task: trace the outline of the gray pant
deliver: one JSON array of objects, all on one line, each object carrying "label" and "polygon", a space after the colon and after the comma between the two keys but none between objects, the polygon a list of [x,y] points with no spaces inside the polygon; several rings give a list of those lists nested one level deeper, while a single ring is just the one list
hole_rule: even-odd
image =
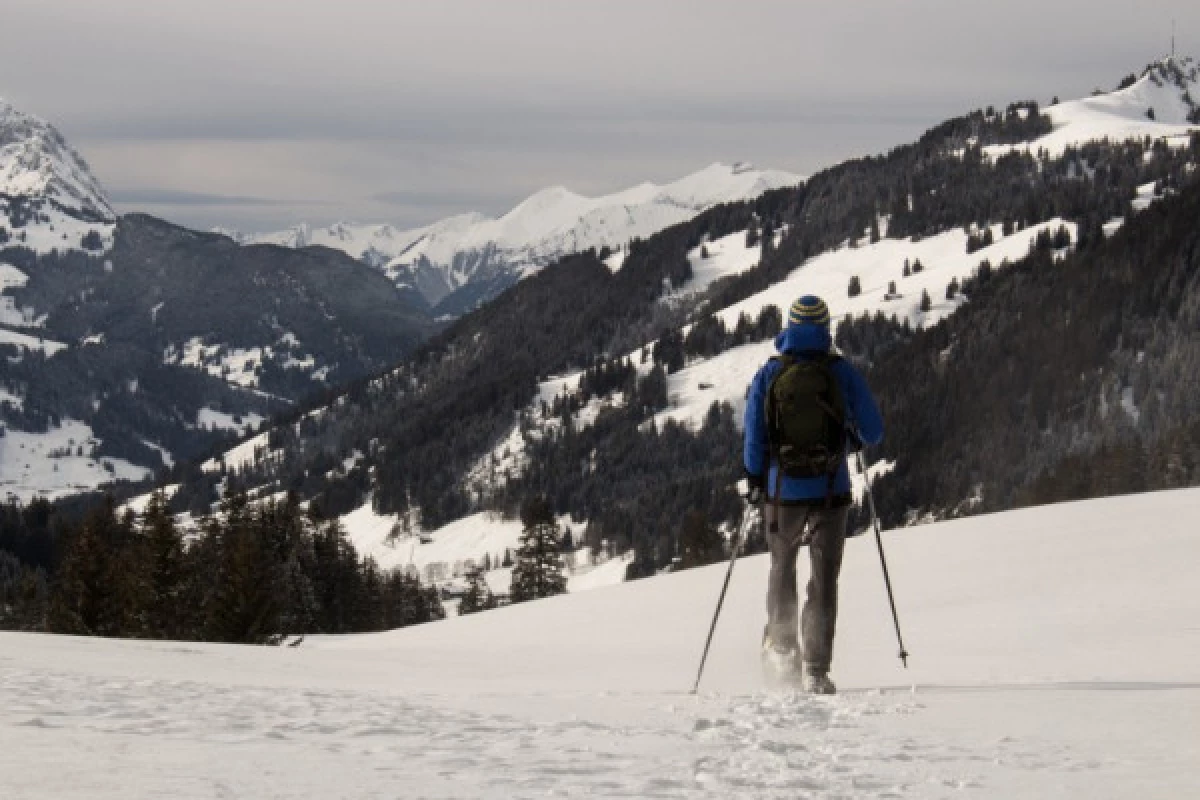
[{"label": "gray pant", "polygon": [[[785,506],[775,507],[768,499],[764,508],[767,542],[771,557],[767,599],[768,622],[767,634],[776,647],[783,649],[795,648],[797,643],[797,556],[802,545],[808,542],[811,570],[801,622],[804,663],[808,669],[819,672],[828,671],[831,665],[837,612],[838,581],[844,548],[848,508]],[[773,525],[778,514],[778,529]]]}]

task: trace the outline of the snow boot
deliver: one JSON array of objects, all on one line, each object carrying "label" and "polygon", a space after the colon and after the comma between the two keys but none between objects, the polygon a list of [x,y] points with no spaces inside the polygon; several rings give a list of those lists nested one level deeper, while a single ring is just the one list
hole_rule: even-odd
[{"label": "snow boot", "polygon": [[801,684],[803,691],[811,694],[826,695],[836,695],[836,687],[829,677],[826,670],[818,669],[805,665]]},{"label": "snow boot", "polygon": [[774,642],[764,629],[761,655],[764,673],[769,683],[780,684],[792,682],[798,678],[800,673],[800,653],[796,643]]}]

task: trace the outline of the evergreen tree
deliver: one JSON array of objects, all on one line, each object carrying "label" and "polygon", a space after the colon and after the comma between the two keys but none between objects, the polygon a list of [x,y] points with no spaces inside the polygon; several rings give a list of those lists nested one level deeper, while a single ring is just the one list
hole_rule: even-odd
[{"label": "evergreen tree", "polygon": [[458,608],[459,616],[495,608],[498,604],[497,600],[487,583],[481,570],[477,569],[472,569],[467,572],[466,577],[469,586],[461,598]]},{"label": "evergreen tree", "polygon": [[920,310],[923,312],[929,312],[932,307],[932,302],[927,290],[923,290],[920,305]]},{"label": "evergreen tree", "polygon": [[224,500],[221,508],[223,521],[213,522],[213,530],[218,540],[220,556],[219,571],[215,578],[216,588],[206,624],[208,639],[216,641],[251,643],[268,643],[279,635],[280,606],[275,567],[244,493],[236,493]]},{"label": "evergreen tree", "polygon": [[512,576],[511,602],[515,603],[565,593],[567,589],[563,562],[560,554],[559,533],[553,512],[546,498],[539,497],[529,501],[522,510],[521,516],[524,527]]},{"label": "evergreen tree", "polygon": [[142,534],[145,544],[144,582],[146,589],[146,634],[155,638],[177,639],[181,637],[184,627],[182,619],[182,596],[185,580],[185,556],[183,539],[166,507],[166,498],[160,490],[152,495],[142,517]]},{"label": "evergreen tree", "polygon": [[855,275],[851,277],[848,287],[848,297],[852,298],[860,295],[862,291],[861,284],[859,276]]},{"label": "evergreen tree", "polygon": [[124,520],[118,520],[115,511],[115,502],[110,495],[87,519],[67,547],[52,599],[48,627],[53,632],[89,635],[119,636],[126,633],[126,620],[131,611],[132,577],[123,567],[131,534]]}]

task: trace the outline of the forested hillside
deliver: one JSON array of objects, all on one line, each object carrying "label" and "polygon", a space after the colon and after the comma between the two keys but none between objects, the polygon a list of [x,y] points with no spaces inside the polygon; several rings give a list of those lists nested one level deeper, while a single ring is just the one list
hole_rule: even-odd
[{"label": "forested hillside", "polygon": [[[770,319],[746,320],[739,331],[724,330],[708,316],[787,277],[814,254],[886,237],[915,241],[957,229],[979,232],[993,227],[999,237],[1059,218],[1073,222],[1076,239],[1040,235],[1032,262],[1052,262],[1066,244],[1088,253],[1105,246],[1104,225],[1134,217],[1147,201],[1146,186],[1167,195],[1193,179],[1194,150],[1161,141],[1099,142],[1069,148],[1059,158],[1015,149],[993,158],[983,148],[1047,130],[1034,104],[1017,104],[1002,112],[982,112],[940,125],[917,142],[818,173],[800,189],[773,191],[757,202],[720,207],[643,242],[634,242],[619,270],[612,271],[604,253],[585,253],[530,277],[480,312],[464,317],[408,363],[374,380],[364,382],[318,414],[298,415],[260,441],[260,458],[240,458],[228,466],[231,485],[301,492],[331,514],[343,513],[366,501],[427,531],[483,507],[513,513],[526,496],[547,493],[559,511],[589,521],[586,542],[636,548],[640,573],[667,566],[678,553],[682,518],[700,511],[713,526],[735,523],[740,509],[732,484],[739,478],[738,435],[732,411],[714,408],[703,425],[651,422],[649,418],[669,405],[663,376],[773,331]],[[685,293],[691,270],[688,253],[704,243],[741,230],[762,251],[759,266],[715,283],[705,293]],[[937,515],[966,510],[979,481],[950,492],[894,493],[886,504],[890,520],[912,509]],[[895,434],[884,454],[898,463],[890,482],[917,480],[907,477],[926,457],[913,457],[922,448],[969,446],[965,442],[937,445],[902,432],[907,409],[888,399]],[[466,477],[516,430],[523,458],[502,476],[474,483]],[[880,395],[911,393],[914,352],[893,350],[879,373]],[[219,471],[195,475],[185,481],[174,507],[201,510],[215,500]],[[993,307],[989,265],[964,289],[968,308]],[[592,389],[568,380],[566,395],[548,398],[538,388],[550,376],[590,371]],[[1025,274],[995,269],[995,286]],[[968,248],[982,247],[992,233],[968,240]]]},{"label": "forested hillside", "polygon": [[[118,220],[111,249],[97,254],[73,250],[38,253],[16,242],[0,247],[0,265],[15,278],[5,285],[7,303],[36,316],[35,337],[0,338],[6,358],[0,360],[0,419],[13,431],[31,436],[30,450],[40,446],[39,436],[56,449],[49,459],[31,459],[26,473],[5,474],[21,496],[43,489],[60,496],[67,489],[42,473],[71,471],[73,459],[125,463],[129,473],[149,475],[167,465],[198,457],[273,413],[336,383],[344,383],[400,359],[437,328],[417,294],[398,290],[381,274],[335,250],[294,250],[273,246],[241,247],[224,236],[196,233],[148,216],[132,214]],[[80,431],[69,442],[62,432],[69,421]],[[96,485],[82,479],[80,489]]]},{"label": "forested hillside", "polygon": [[[180,464],[170,471],[170,510],[202,519],[245,491],[251,502],[306,502],[313,520],[369,512],[377,556],[399,564],[392,542],[411,535],[413,547],[443,526],[484,510],[511,516],[537,497],[577,525],[571,547],[587,546],[587,559],[630,552],[630,578],[721,557],[723,537],[742,519],[739,417],[746,385],[782,324],[781,308],[817,284],[838,313],[836,340],[843,353],[865,369],[885,411],[887,436],[867,460],[877,465],[879,506],[886,524],[898,525],[1052,500],[1197,483],[1197,234],[1199,133],[1064,142],[1061,111],[1023,103],[949,120],[911,144],[821,171],[799,188],[771,191],[754,201],[719,206],[617,252],[591,250],[563,259],[515,285],[487,306],[456,321],[398,364],[274,417],[268,430],[205,462]],[[1129,88],[1137,102],[1170,71],[1160,64]]]},{"label": "forested hillside", "polygon": [[879,484],[880,507],[888,524],[901,524],[911,513],[1005,509],[1031,504],[1196,485],[1200,480],[1200,233],[1200,184],[1193,169],[1182,191],[1133,217],[1109,239],[1091,239],[1064,260],[1042,250],[1001,272],[982,275],[963,289],[972,299],[959,313],[877,358],[868,373],[892,425],[879,455],[898,464]]}]

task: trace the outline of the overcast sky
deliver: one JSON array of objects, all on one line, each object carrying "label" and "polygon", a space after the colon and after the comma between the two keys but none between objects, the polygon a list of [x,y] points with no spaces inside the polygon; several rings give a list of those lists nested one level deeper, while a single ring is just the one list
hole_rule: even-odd
[{"label": "overcast sky", "polygon": [[807,174],[849,157],[886,151],[949,116],[989,104],[1078,96],[1115,82],[1169,51],[1172,18],[1178,21],[1179,52],[1200,55],[1200,4],[1192,0],[942,0],[819,2],[676,0],[412,0],[4,0],[0,20],[0,96],[55,123],[83,154],[123,210],[145,210],[184,224],[266,230],[297,222],[386,221],[410,227],[466,210],[501,213],[535,190],[557,184],[590,195],[648,180],[664,182],[716,161],[743,161]]}]

